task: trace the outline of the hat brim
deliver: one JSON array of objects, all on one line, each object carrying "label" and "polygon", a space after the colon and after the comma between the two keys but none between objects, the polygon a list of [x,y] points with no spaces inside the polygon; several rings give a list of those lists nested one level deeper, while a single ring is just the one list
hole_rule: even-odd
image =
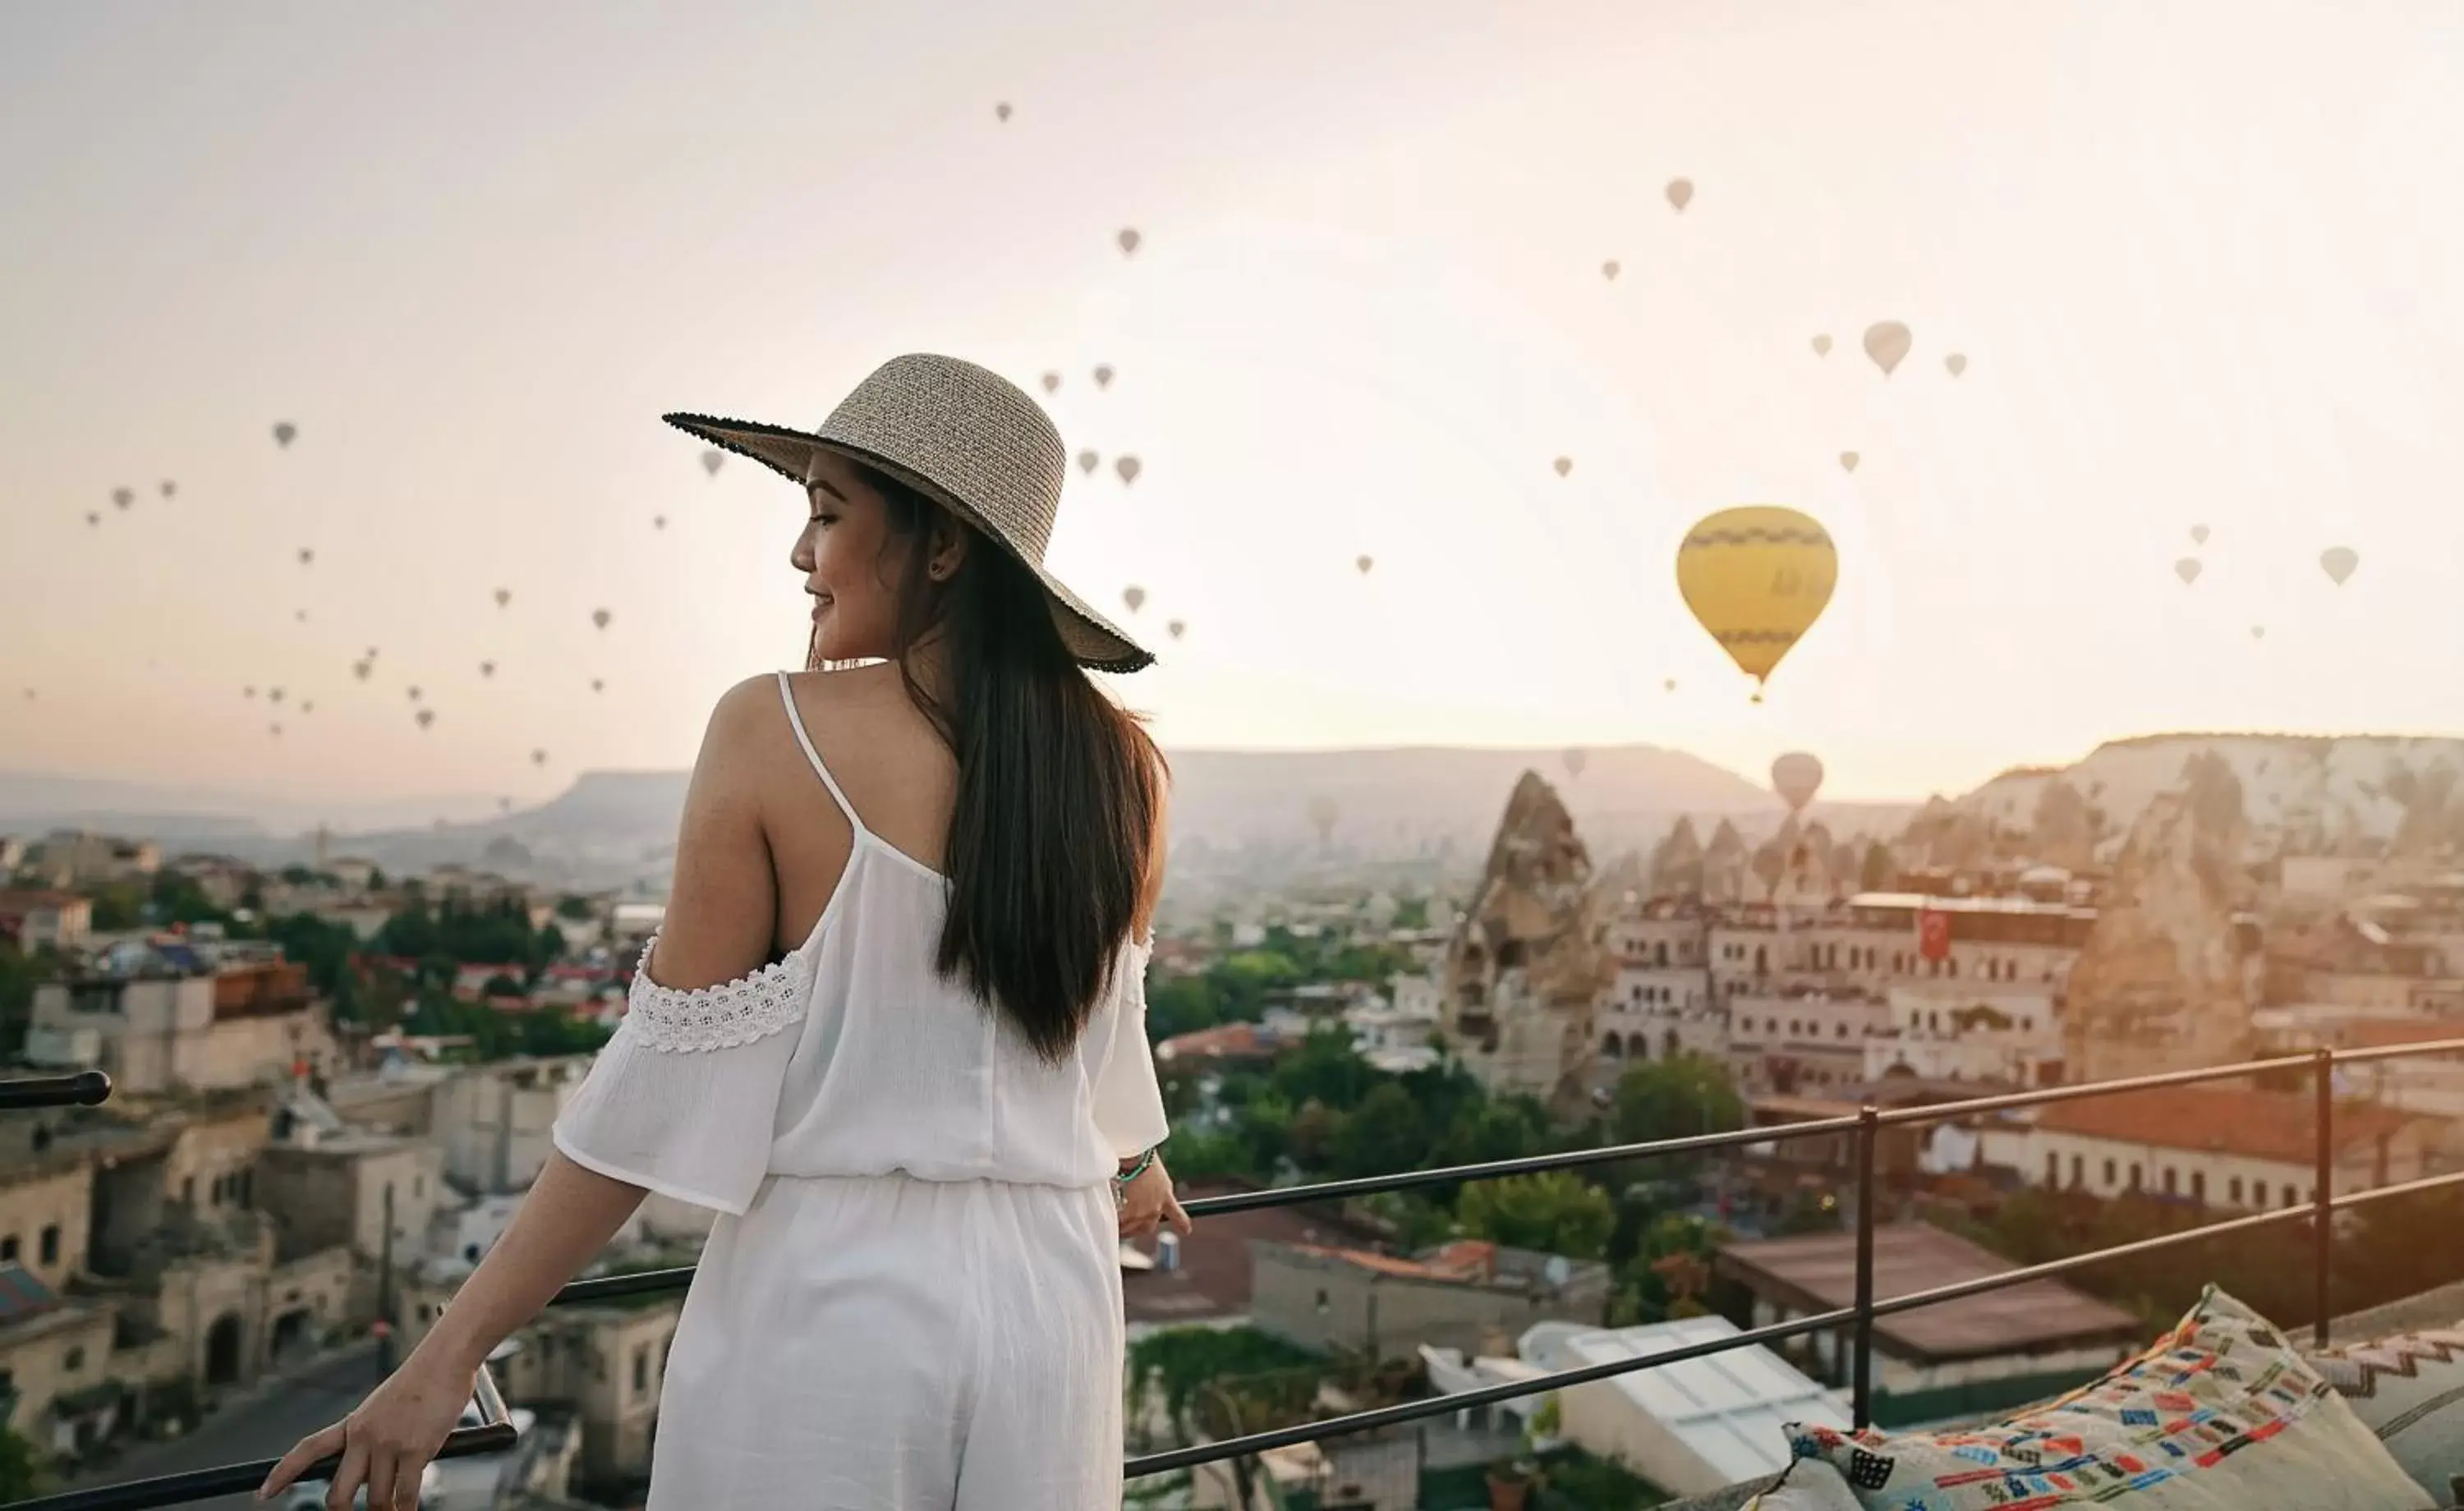
[{"label": "hat brim", "polygon": [[1154,665],[1154,656],[1034,560],[1021,553],[973,507],[935,483],[867,449],[793,428],[678,411],[662,417],[670,425],[724,449],[759,462],[803,488],[809,460],[815,450],[826,450],[891,477],[956,513],[1036,576],[1050,602],[1053,622],[1067,648],[1083,667],[1113,673],[1133,672]]}]

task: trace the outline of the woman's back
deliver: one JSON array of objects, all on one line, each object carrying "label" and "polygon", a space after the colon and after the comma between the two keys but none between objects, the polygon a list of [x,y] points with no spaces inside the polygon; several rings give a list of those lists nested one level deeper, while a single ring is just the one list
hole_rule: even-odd
[{"label": "woman's back", "polygon": [[[646,954],[623,1032],[559,1124],[559,1145],[581,1164],[702,1204],[741,1214],[766,1173],[803,1177],[904,1174],[934,1181],[979,1179],[1075,1187],[1100,1185],[1123,1156],[1160,1142],[1166,1126],[1143,1026],[1145,942],[1125,936],[1073,1054],[1053,1064],[1037,1056],[1014,1022],[934,965],[949,884],[931,862],[931,808],[950,771],[922,738],[907,744],[895,705],[879,698],[862,671],[779,676],[768,719],[734,718],[715,767],[740,773],[746,795],[703,794],[715,806],[756,803],[772,856],[782,958],[750,974],[711,986],[690,986],[656,944]],[[859,804],[844,765],[911,839],[900,845]],[[838,752],[866,752],[831,761],[817,732]]]}]

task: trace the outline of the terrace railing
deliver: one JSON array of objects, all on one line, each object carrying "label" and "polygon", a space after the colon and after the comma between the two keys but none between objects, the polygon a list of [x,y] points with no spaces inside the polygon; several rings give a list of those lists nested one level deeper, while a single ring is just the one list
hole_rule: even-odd
[{"label": "terrace railing", "polygon": [[[2311,1235],[2316,1344],[2328,1339],[2335,1214],[2381,1201],[2464,1185],[2464,1170],[2342,1194],[2335,1193],[2335,1072],[2340,1065],[2464,1052],[2464,1038],[2364,1049],[2329,1049],[2218,1066],[1886,1109],[1868,1104],[1850,1115],[1445,1168],[1192,1199],[1184,1205],[1191,1216],[1312,1203],[1416,1188],[1638,1160],[1716,1152],[1806,1138],[1850,1134],[1854,1150],[1856,1269],[1852,1303],[1637,1359],[1619,1360],[1133,1457],[1125,1470],[1133,1478],[1391,1426],[1736,1349],[1847,1328],[1855,1426],[1870,1425],[1873,1401],[1873,1333],[1878,1319],[2079,1271],[2096,1264],[2293,1222],[2307,1223]],[[1875,1297],[1874,1244],[1879,1138],[1884,1128],[1934,1124],[2081,1099],[2290,1072],[2306,1072],[2313,1089],[2315,1192],[2306,1203],[2238,1215],[2086,1253],[1887,1298]],[[133,1511],[253,1489],[274,1467],[271,1459],[84,1489],[19,1502],[21,1511]],[[475,1403],[482,1423],[452,1432],[438,1456],[454,1457],[503,1451],[517,1436],[495,1383],[483,1368]],[[549,1304],[578,1304],[686,1287],[694,1268],[685,1266],[570,1282]],[[92,1073],[0,1084],[0,1108],[100,1101],[108,1083]],[[312,1467],[308,1478],[330,1477],[337,1459]]]}]

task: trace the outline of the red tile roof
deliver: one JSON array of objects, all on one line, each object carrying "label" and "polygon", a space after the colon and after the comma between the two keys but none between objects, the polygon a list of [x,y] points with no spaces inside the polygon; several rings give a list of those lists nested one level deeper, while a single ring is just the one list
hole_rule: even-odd
[{"label": "red tile roof", "polygon": [[0,889],[0,913],[18,913],[43,909],[59,909],[86,901],[76,894],[64,891],[44,889]]},{"label": "red tile roof", "polygon": [[[1192,1235],[1180,1243],[1178,1269],[1122,1273],[1126,1315],[1130,1322],[1158,1325],[1194,1323],[1242,1315],[1249,1308],[1253,1280],[1251,1239],[1288,1243],[1364,1243],[1376,1240],[1375,1231],[1323,1209],[1271,1208],[1198,1217]],[[1201,1180],[1180,1183],[1183,1199],[1252,1189],[1237,1182]],[[1142,1246],[1151,1255],[1155,1246],[1151,1240]]]},{"label": "red tile roof", "polygon": [[[2231,1087],[2179,1087],[2101,1096],[2049,1105],[2040,1110],[2035,1126],[2041,1130],[2180,1150],[2225,1153],[2277,1163],[2306,1165],[2316,1158],[2311,1099],[2308,1093],[2278,1093]],[[2412,1116],[2373,1105],[2348,1104],[2338,1106],[2332,1127],[2337,1149],[2371,1145],[2418,1120]]]},{"label": "red tile roof", "polygon": [[1156,1058],[1161,1061],[1224,1058],[1265,1058],[1273,1052],[1261,1039],[1258,1025],[1246,1022],[1237,1022],[1173,1037],[1156,1045]]}]

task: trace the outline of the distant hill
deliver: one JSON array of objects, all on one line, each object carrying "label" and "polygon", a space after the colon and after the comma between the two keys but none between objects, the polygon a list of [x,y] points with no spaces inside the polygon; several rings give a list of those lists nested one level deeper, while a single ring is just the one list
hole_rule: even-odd
[{"label": "distant hill", "polygon": [[2451,804],[2456,784],[2464,783],[2464,739],[2431,736],[2365,735],[2321,736],[2234,733],[2189,733],[2144,736],[2107,742],[2069,767],[2027,767],[2005,772],[1955,803],[2008,829],[2028,827],[2041,793],[2057,779],[2067,783],[2106,816],[2108,833],[2126,831],[2156,794],[2178,785],[2187,760],[2211,752],[2226,761],[2241,784],[2255,856],[2339,853],[2392,841],[2404,827],[2438,826],[2445,815],[2425,812],[2425,807]]}]

